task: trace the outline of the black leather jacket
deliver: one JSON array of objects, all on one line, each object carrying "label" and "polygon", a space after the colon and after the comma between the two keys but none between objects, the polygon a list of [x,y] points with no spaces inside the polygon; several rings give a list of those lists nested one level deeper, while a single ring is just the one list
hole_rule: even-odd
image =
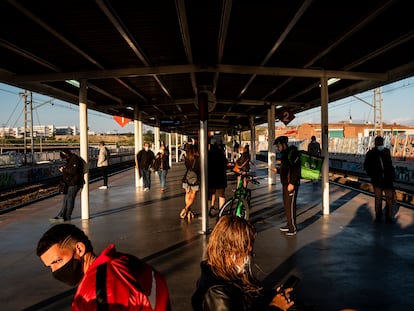
[{"label": "black leather jacket", "polygon": [[243,291],[233,283],[229,282],[218,277],[214,274],[210,266],[204,261],[201,264],[201,275],[197,283],[197,287],[192,297],[192,306],[194,311],[229,311],[278,310],[278,308],[269,307],[270,299],[272,298],[257,294],[254,296]]}]

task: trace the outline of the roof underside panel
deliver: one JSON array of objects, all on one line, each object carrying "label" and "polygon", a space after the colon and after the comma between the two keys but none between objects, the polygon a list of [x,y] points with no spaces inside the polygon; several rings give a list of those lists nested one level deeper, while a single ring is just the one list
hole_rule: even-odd
[{"label": "roof underside panel", "polygon": [[206,90],[214,93],[216,105],[209,115],[209,128],[229,131],[249,129],[252,118],[258,122],[267,122],[267,111],[274,103],[297,113],[320,105],[320,77],[337,77],[342,79],[328,88],[330,101],[340,99],[414,75],[414,26],[410,1],[396,0],[355,0],[343,1],[319,0],[261,1],[184,0],[119,1],[115,0],[82,0],[62,1],[0,0],[0,17],[3,25],[0,29],[0,81],[12,85],[58,98],[77,105],[79,101],[79,89],[64,81],[85,79],[88,83],[88,108],[110,114],[134,118],[136,108],[144,124],[157,124],[158,119],[173,118],[183,121],[174,130],[196,132],[199,127],[197,93]]}]

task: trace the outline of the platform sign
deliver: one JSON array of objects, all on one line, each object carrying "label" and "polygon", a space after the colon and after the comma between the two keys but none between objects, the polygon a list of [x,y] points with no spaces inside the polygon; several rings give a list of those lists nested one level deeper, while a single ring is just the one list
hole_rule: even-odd
[{"label": "platform sign", "polygon": [[286,125],[290,123],[295,117],[295,115],[289,110],[282,110],[278,115],[279,120],[283,122]]},{"label": "platform sign", "polygon": [[160,125],[163,126],[180,126],[181,124],[181,120],[179,119],[160,119]]},{"label": "platform sign", "polygon": [[131,119],[121,116],[115,116],[113,117],[116,122],[122,127],[123,127],[128,124],[131,120]]}]

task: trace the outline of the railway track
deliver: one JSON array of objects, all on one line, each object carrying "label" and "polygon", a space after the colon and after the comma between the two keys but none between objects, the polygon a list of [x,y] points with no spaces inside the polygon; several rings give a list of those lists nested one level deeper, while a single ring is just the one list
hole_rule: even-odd
[{"label": "railway track", "polygon": [[[59,178],[55,178],[31,184],[27,184],[5,190],[0,193],[0,215],[17,209],[30,204],[59,194],[58,188]],[[132,161],[128,161],[122,163],[111,165],[107,171],[111,175],[121,172],[134,166],[136,162]],[[99,169],[92,169],[89,173],[90,183],[94,182],[101,179]]]}]

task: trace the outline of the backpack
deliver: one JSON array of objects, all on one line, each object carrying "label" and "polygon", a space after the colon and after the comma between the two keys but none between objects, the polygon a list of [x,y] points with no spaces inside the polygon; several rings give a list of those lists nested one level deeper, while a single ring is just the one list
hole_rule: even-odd
[{"label": "backpack", "polygon": [[190,186],[193,186],[198,184],[198,175],[196,171],[194,170],[195,160],[194,158],[192,167],[187,170],[184,178],[185,182]]}]

